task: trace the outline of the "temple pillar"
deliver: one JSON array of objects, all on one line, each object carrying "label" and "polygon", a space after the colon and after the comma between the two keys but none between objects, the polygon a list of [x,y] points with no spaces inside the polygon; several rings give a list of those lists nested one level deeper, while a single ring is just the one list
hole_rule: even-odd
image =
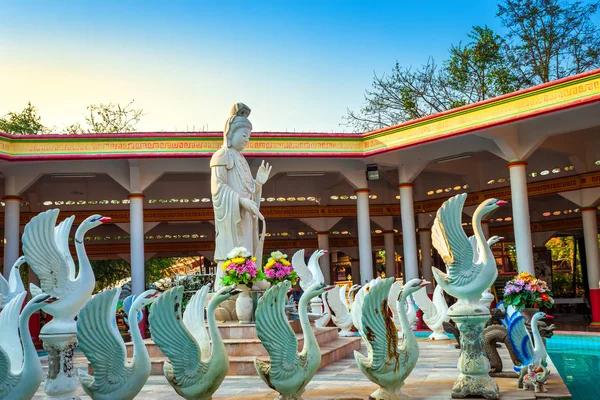
[{"label": "temple pillar", "polygon": [[[361,264],[359,259],[351,258],[350,261],[351,266],[350,267],[352,279],[353,284],[362,284],[361,277]],[[369,281],[365,280],[365,283]]]},{"label": "temple pillar", "polygon": [[490,238],[489,223],[488,219],[484,221],[482,221],[481,225],[483,233],[486,239],[486,240]]},{"label": "temple pillar", "polygon": [[393,230],[383,230],[384,237],[385,259],[385,265],[386,277],[396,277],[397,275],[396,271],[394,243],[394,234],[395,234]]},{"label": "temple pillar", "polygon": [[400,196],[400,200],[402,228],[404,255],[404,270],[405,272],[404,281],[407,282],[412,279],[419,277],[418,268],[418,262],[416,236],[416,231],[414,218],[413,195],[413,183],[407,182],[403,182],[398,185]]},{"label": "temple pillar", "polygon": [[8,279],[12,267],[19,256],[20,230],[19,231],[20,207],[21,197],[15,194],[7,194],[2,198],[5,204],[4,217],[4,276]]},{"label": "temple pillar", "polygon": [[130,254],[131,276],[132,282],[132,294],[139,295],[145,291],[144,242],[144,226],[143,209],[144,195],[141,193],[131,193],[128,197],[130,200],[130,241],[131,245]]},{"label": "temple pillar", "polygon": [[[433,262],[431,253],[432,249],[431,230],[428,228],[419,228],[418,231],[419,237],[419,241],[421,253],[421,272],[424,279],[432,283],[433,278],[432,271]],[[426,290],[428,294],[432,294],[434,289],[433,285],[427,285]]]},{"label": "temple pillar", "polygon": [[330,284],[332,283],[331,276],[331,267],[329,249],[329,231],[317,231],[318,249],[328,251],[320,259],[320,266],[324,277],[325,283]]},{"label": "temple pillar", "polygon": [[580,209],[582,217],[585,246],[585,252],[587,263],[587,274],[590,291],[590,298],[592,313],[592,321],[591,326],[600,328],[600,253],[598,245],[598,229],[596,211],[596,207],[583,207]]},{"label": "temple pillar", "polygon": [[373,268],[372,255],[371,236],[371,232],[369,202],[369,189],[356,189],[355,193],[357,197],[357,220],[359,249],[360,271],[360,277],[361,281],[370,281],[374,277]]},{"label": "temple pillar", "polygon": [[518,267],[519,272],[527,272],[534,276],[533,249],[531,235],[530,220],[527,190],[526,171],[527,162],[523,161],[513,161],[508,164],[510,175],[511,197],[514,233]]}]

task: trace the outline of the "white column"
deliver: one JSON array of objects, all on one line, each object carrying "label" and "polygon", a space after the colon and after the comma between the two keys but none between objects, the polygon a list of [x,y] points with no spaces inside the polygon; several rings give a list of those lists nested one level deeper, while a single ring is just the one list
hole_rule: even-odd
[{"label": "white column", "polygon": [[130,260],[131,267],[132,289],[132,294],[140,295],[145,289],[145,278],[144,255],[144,232],[143,209],[144,195],[140,193],[133,193],[128,196],[130,200],[130,230],[131,256]]},{"label": "white column", "polygon": [[322,256],[320,260],[320,265],[325,281],[325,283],[330,284],[332,283],[331,278],[331,267],[329,249],[329,231],[319,231],[317,233],[318,245],[318,249],[325,250],[329,252]]},{"label": "white column", "polygon": [[12,195],[8,194],[2,198],[5,204],[4,217],[4,274],[7,280],[12,266],[19,256],[19,236],[20,232],[19,228],[20,222],[20,206],[21,198],[16,195]]},{"label": "white column", "polygon": [[533,258],[533,250],[530,227],[530,221],[528,199],[526,176],[526,169],[527,163],[524,161],[515,161],[508,164],[510,174],[511,194],[511,198],[513,217],[513,224],[518,266],[519,272],[527,272],[534,275]]},{"label": "white column", "polygon": [[385,265],[386,277],[396,277],[395,253],[394,242],[394,230],[383,230],[384,238],[384,244],[386,261]]},{"label": "white column", "polygon": [[[421,272],[424,279],[432,283],[433,276],[432,278],[432,256],[431,252],[432,248],[431,234],[431,230],[427,228],[418,228],[419,237],[419,241],[421,252]],[[426,289],[428,294],[433,294],[433,285],[426,285]]]},{"label": "white column", "polygon": [[414,218],[413,197],[413,184],[409,182],[405,182],[398,185],[400,196],[401,215],[402,225],[402,231],[404,254],[404,264],[405,274],[404,281],[407,282],[412,279],[419,277],[418,268],[418,262],[416,238],[416,231]]},{"label": "white column", "polygon": [[600,253],[598,245],[598,227],[595,207],[580,207],[582,217],[586,259],[587,263],[587,274],[590,291],[590,296],[592,312],[592,326],[600,326]]},{"label": "white column", "polygon": [[357,198],[357,222],[358,230],[359,252],[361,282],[370,281],[373,277],[372,250],[371,241],[371,235],[369,201],[369,195],[370,191],[367,189],[358,189],[355,191]]}]

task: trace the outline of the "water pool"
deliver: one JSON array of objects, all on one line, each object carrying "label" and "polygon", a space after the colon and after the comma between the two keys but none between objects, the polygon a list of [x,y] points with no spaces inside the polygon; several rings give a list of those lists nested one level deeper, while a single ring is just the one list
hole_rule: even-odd
[{"label": "water pool", "polygon": [[566,335],[558,334],[547,340],[547,350],[553,362],[566,385],[575,400],[600,399],[600,336]]}]

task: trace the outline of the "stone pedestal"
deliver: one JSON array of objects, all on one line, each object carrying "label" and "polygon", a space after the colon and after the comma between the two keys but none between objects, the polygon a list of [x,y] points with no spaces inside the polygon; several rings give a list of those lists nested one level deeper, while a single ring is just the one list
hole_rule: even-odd
[{"label": "stone pedestal", "polygon": [[43,343],[43,347],[48,353],[48,371],[44,386],[45,400],[79,400],[80,398],[76,393],[79,383],[78,373],[76,368],[74,367],[73,358],[74,349],[77,345],[76,333],[69,333],[67,334],[55,334],[51,335],[45,334],[39,335]]},{"label": "stone pedestal", "polygon": [[482,396],[488,399],[499,399],[499,390],[498,386],[489,375],[490,369],[490,364],[484,349],[484,339],[483,332],[485,324],[491,317],[489,309],[483,305],[458,303],[449,308],[448,316],[457,324],[460,334],[461,351],[457,367],[460,373],[453,386],[452,393],[452,398],[464,398],[468,396]]}]

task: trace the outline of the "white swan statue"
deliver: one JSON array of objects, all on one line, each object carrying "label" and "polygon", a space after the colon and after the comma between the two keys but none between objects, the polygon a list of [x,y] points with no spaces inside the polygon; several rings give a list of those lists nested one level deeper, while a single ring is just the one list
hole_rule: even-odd
[{"label": "white swan statue", "polygon": [[[91,298],[84,306],[79,314],[77,322],[77,335],[79,346],[94,369],[94,376],[90,376],[87,372],[79,370],[80,381],[85,393],[94,400],[132,400],[141,390],[149,377],[151,370],[151,361],[138,327],[134,324],[129,330],[133,344],[133,356],[130,362],[127,361],[126,348],[116,323],[116,310],[121,288],[115,288],[98,294]],[[157,290],[148,290],[137,297],[130,310],[135,316],[144,307],[154,302],[159,294]]]},{"label": "white swan statue", "polygon": [[397,331],[398,331],[398,338],[402,339],[404,335],[403,333],[399,310],[401,307],[405,310],[407,317],[408,325],[413,332],[416,328],[417,315],[415,305],[411,295],[407,296],[404,302],[400,301],[399,297],[403,287],[402,281],[397,281],[392,284],[388,297],[388,305],[392,313],[392,318]]},{"label": "white swan statue", "polygon": [[39,213],[25,227],[22,238],[24,254],[28,263],[40,279],[41,289],[34,285],[30,284],[31,294],[47,293],[60,300],[44,307],[44,311],[52,315],[53,319],[41,329],[43,334],[60,334],[77,332],[74,319],[81,308],[90,297],[95,287],[95,278],[84,245],[84,239],[86,232],[110,220],[110,218],[99,215],[93,215],[85,219],[77,229],[74,239],[79,265],[79,273],[75,279],[74,264],[68,250],[68,232],[58,240],[55,229],[56,222],[59,212],[58,208]]},{"label": "white swan statue", "polygon": [[26,292],[22,292],[9,302],[0,314],[0,365],[0,399],[7,400],[28,400],[33,398],[43,379],[42,367],[29,330],[29,320],[32,314],[49,304],[57,300],[57,299],[45,294],[39,295],[30,300],[24,308],[20,316],[19,315],[23,302],[26,296]]},{"label": "white swan statue", "polygon": [[19,269],[21,265],[25,263],[26,261],[24,256],[20,256],[13,265],[10,272],[8,282],[0,272],[0,293],[1,297],[0,302],[0,310],[6,305],[14,298],[20,295],[25,289],[21,278]]},{"label": "white swan statue", "polygon": [[[397,334],[390,334],[390,330],[395,328],[387,306],[388,297],[394,278],[387,278],[373,286],[365,296],[362,308],[362,323],[360,329],[361,335],[367,347],[367,357],[355,350],[354,357],[360,370],[369,380],[378,385],[379,389],[372,393],[369,398],[377,400],[393,400],[405,398],[401,390],[405,380],[412,371],[417,362],[419,355],[419,349],[416,338],[409,326],[404,308],[400,307],[400,316],[405,337],[399,347]],[[429,282],[418,279],[412,279],[406,283],[400,295],[402,303],[410,294],[419,290]]]},{"label": "white swan statue", "polygon": [[256,313],[256,327],[258,336],[270,356],[270,364],[255,358],[254,363],[259,376],[271,388],[280,393],[279,400],[299,400],[307,385],[316,373],[321,362],[321,353],[317,339],[308,319],[307,308],[310,299],[320,295],[329,288],[324,282],[316,282],[306,289],[299,301],[299,318],[301,323],[304,342],[302,351],[298,353],[298,340],[285,315],[285,299],[291,286],[289,281],[284,281],[268,289],[258,302]]},{"label": "white swan statue", "polygon": [[347,299],[347,301],[351,310],[353,304],[356,293],[362,286],[358,284],[353,284],[348,291],[348,293],[346,297]]},{"label": "white swan statue", "polygon": [[303,291],[306,291],[314,282],[324,282],[324,277],[319,264],[319,259],[325,254],[327,254],[327,250],[316,250],[309,259],[308,266],[305,262],[305,250],[301,249],[292,256],[292,264],[300,279],[300,285]]},{"label": "white swan statue", "polygon": [[438,284],[449,294],[457,298],[459,302],[477,304],[483,291],[492,285],[497,276],[497,270],[496,263],[490,248],[485,240],[481,226],[481,220],[484,216],[507,202],[492,198],[486,200],[478,206],[473,215],[473,226],[475,239],[477,243],[478,253],[474,251],[468,238],[462,226],[462,211],[467,194],[463,193],[451,198],[445,202],[438,211],[432,229],[432,243],[442,257],[448,270],[447,274],[432,266],[432,271]]},{"label": "white swan statue", "polygon": [[330,308],[328,304],[328,296],[329,292],[326,292],[321,295],[321,299],[323,304],[323,317],[322,317],[315,321],[315,326],[319,328],[325,328],[329,323],[331,319],[331,312]]},{"label": "white swan statue", "polygon": [[354,336],[354,333],[351,331],[354,325],[348,304],[346,301],[345,295],[343,295],[344,289],[347,286],[341,287],[336,285],[331,290],[327,292],[327,298],[329,302],[329,305],[334,314],[332,317],[334,324],[340,329],[339,336],[345,337]]},{"label": "white swan statue", "polygon": [[427,338],[430,340],[451,340],[445,333],[443,325],[444,322],[449,322],[450,319],[448,315],[448,306],[444,297],[444,294],[441,286],[437,285],[433,294],[433,302],[429,297],[425,291],[418,291],[413,294],[414,301],[423,313],[423,320],[432,331],[432,334]]},{"label": "white swan statue", "polygon": [[[161,350],[169,359],[164,365],[164,374],[168,382],[179,395],[188,400],[209,400],[222,383],[227,373],[229,366],[229,360],[225,345],[220,335],[215,317],[215,310],[223,302],[240,292],[232,286],[221,287],[212,297],[207,308],[207,317],[212,343],[212,352],[210,348],[210,342],[202,336],[197,336],[196,330],[200,331],[204,330],[204,311],[203,306],[209,286],[207,285],[195,294],[197,303],[190,309],[188,304],[182,322],[181,305],[184,287],[180,286],[168,290],[161,295],[152,306],[149,319],[152,336],[155,342]],[[190,316],[185,317],[189,312]]]},{"label": "white swan statue", "polygon": [[[514,371],[523,375],[527,370],[527,366],[533,364],[536,368],[541,365],[547,367],[547,351],[539,331],[538,324],[539,320],[546,318],[545,312],[537,312],[531,318],[531,326],[532,338],[525,326],[525,317],[510,304],[507,308],[507,313],[506,317],[502,322],[507,328],[509,340],[518,357],[521,362],[521,366],[514,366]],[[522,375],[519,380],[522,381]]]}]

